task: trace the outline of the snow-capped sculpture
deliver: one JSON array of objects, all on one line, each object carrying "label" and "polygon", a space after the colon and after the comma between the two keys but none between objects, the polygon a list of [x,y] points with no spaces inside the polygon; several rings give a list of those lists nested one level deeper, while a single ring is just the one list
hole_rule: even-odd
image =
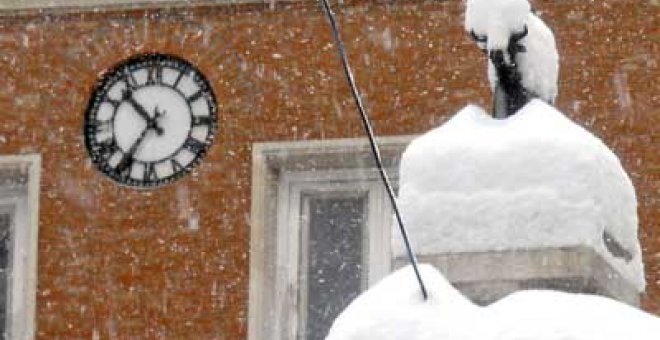
[{"label": "snow-capped sculpture", "polygon": [[[417,138],[408,147],[401,158],[399,184],[399,206],[417,255],[425,261],[446,265],[453,258],[481,253],[459,269],[471,279],[485,272],[485,279],[495,271],[500,282],[555,280],[558,268],[569,268],[560,274],[586,282],[600,279],[594,264],[606,263],[605,281],[616,281],[615,288],[630,287],[635,298],[645,285],[640,246],[637,235],[637,204],[634,188],[619,160],[602,141],[552,107],[557,91],[558,58],[552,33],[531,11],[527,0],[467,0],[466,28],[489,56],[489,75],[497,106],[506,110],[496,120],[477,106],[468,106],[443,125]],[[432,266],[422,264],[419,269],[428,293],[428,299],[424,299],[411,266],[393,273],[353,301],[334,322],[326,340],[608,340],[621,339],[650,340],[660,338],[660,319],[615,300],[594,295],[532,290],[515,292],[485,307],[474,305]],[[406,255],[400,237],[394,235],[394,259],[405,259]],[[565,263],[549,255],[548,250],[575,254]],[[542,255],[535,262],[526,257],[531,251]],[[598,261],[591,262],[587,254],[594,254]],[[501,256],[504,252],[513,253],[512,257]]]},{"label": "snow-capped sculpture", "polygon": [[513,114],[531,99],[537,97],[553,105],[557,95],[559,58],[553,33],[541,19],[533,13],[528,0],[468,0],[465,15],[465,28],[488,57],[488,77],[494,96],[494,111],[497,118],[503,118]]},{"label": "snow-capped sculpture", "polygon": [[[417,253],[423,258],[439,254],[474,253],[509,250],[588,248],[595,251],[638,291],[642,291],[645,285],[640,246],[638,239],[637,203],[634,188],[619,160],[602,141],[544,102],[535,98],[514,116],[502,120],[494,119],[477,106],[468,106],[443,125],[419,137],[410,143],[401,158],[399,204]],[[403,255],[400,245],[394,249],[398,257]]]},{"label": "snow-capped sculpture", "polygon": [[623,339],[654,340],[660,336],[660,319],[624,304],[610,299],[596,296],[548,291],[525,291],[515,293],[486,307],[476,306],[463,296],[433,266],[420,265],[420,273],[429,288],[429,299],[423,301],[412,269],[408,267],[401,269],[387,277],[352,302],[335,321],[325,340],[528,340],[617,340]]}]

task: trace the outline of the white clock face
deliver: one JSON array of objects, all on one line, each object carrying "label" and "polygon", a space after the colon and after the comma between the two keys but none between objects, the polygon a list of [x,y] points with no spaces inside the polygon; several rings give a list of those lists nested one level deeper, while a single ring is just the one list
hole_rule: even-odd
[{"label": "white clock face", "polygon": [[151,187],[170,182],[189,172],[202,158],[213,140],[217,125],[215,97],[208,82],[200,72],[188,62],[177,57],[159,54],[146,54],[127,60],[106,74],[95,90],[85,117],[85,139],[88,150],[93,161],[102,172],[118,182],[132,186]]}]

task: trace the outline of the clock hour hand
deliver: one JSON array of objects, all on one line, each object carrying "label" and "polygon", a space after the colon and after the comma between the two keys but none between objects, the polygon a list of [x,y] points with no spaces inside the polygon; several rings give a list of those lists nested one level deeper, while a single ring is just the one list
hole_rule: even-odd
[{"label": "clock hour hand", "polygon": [[146,109],[139,103],[135,99],[132,94],[134,93],[129,89],[125,89],[122,96],[124,100],[128,101],[129,103],[144,120],[146,121],[148,129],[154,129],[158,135],[163,135],[163,129],[158,125],[156,119],[159,117],[153,117],[155,118],[150,117]]},{"label": "clock hour hand", "polygon": [[[159,118],[167,113],[165,110],[161,111],[157,108],[159,107],[157,105],[154,110],[154,116],[153,121],[156,122],[157,122]],[[159,133],[159,136],[162,132],[162,130],[161,128],[161,133]]]}]

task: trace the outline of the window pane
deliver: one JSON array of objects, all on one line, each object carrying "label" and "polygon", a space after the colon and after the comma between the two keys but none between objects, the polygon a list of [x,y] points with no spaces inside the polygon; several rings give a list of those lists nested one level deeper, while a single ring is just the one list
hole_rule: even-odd
[{"label": "window pane", "polygon": [[8,285],[7,283],[8,271],[10,236],[10,214],[0,214],[0,339],[6,339],[5,331],[7,300],[7,289]]},{"label": "window pane", "polygon": [[309,226],[307,279],[307,302],[306,339],[323,339],[336,316],[360,293],[362,284],[363,274],[362,264],[364,251],[363,246],[363,227],[365,219],[366,198],[362,197],[346,197],[322,198],[314,197],[309,199]]},{"label": "window pane", "polygon": [[0,214],[0,270],[5,270],[8,266],[9,250],[10,228],[10,214]]}]

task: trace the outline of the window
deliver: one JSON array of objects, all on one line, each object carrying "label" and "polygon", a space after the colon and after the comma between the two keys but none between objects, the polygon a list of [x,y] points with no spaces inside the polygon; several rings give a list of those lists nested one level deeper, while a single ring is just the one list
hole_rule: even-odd
[{"label": "window", "polygon": [[[391,258],[390,252],[392,216],[388,198],[372,159],[366,140],[349,140],[256,144],[253,151],[253,180],[251,240],[250,307],[249,339],[323,339],[336,316],[361,292],[389,273]],[[395,178],[399,155],[409,140],[406,136],[381,139],[381,151],[390,175]]]},{"label": "window", "polygon": [[284,291],[289,287],[296,288],[294,303],[298,308],[289,317],[289,332],[294,332],[300,339],[323,339],[333,320],[359,293],[388,272],[386,265],[389,261],[389,239],[385,241],[383,233],[389,235],[390,220],[382,217],[391,215],[384,211],[385,198],[383,189],[374,172],[355,170],[346,172],[286,172],[280,184],[280,189],[278,213],[278,258],[287,269],[279,281]]},{"label": "window", "polygon": [[0,156],[0,333],[4,339],[30,339],[34,337],[35,327],[36,277],[37,259],[37,242],[38,200],[40,157],[35,155],[24,156]]}]

